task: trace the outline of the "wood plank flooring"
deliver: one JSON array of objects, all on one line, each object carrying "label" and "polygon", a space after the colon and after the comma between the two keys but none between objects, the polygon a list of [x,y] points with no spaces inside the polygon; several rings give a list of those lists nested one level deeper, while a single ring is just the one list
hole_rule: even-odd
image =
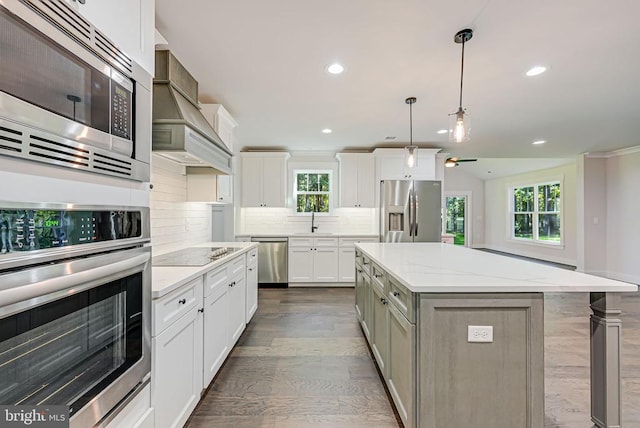
[{"label": "wood plank flooring", "polygon": [[[214,427],[253,428],[257,427],[284,428],[327,427],[382,428],[400,426],[354,314],[354,292],[352,288],[291,288],[287,289],[260,289],[258,311],[187,424],[189,428]],[[545,427],[580,428],[591,427],[589,408],[589,354],[588,293],[562,294],[558,293],[545,296],[545,382],[546,408]],[[634,293],[623,296],[623,427],[640,427],[640,295]]]}]

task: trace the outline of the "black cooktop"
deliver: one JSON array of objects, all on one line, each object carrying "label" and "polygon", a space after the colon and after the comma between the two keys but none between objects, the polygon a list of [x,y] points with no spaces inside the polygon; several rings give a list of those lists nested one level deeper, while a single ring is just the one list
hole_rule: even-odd
[{"label": "black cooktop", "polygon": [[213,261],[223,258],[237,250],[236,248],[220,247],[192,247],[161,255],[152,258],[152,266],[202,266],[212,262]]}]

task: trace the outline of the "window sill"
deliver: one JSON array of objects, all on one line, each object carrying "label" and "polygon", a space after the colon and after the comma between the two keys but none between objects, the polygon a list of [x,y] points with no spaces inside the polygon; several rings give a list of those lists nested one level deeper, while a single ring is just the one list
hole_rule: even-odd
[{"label": "window sill", "polygon": [[524,239],[514,238],[511,237],[507,239],[508,242],[526,245],[552,249],[563,250],[565,246],[562,242],[557,243],[550,241],[540,241]]}]

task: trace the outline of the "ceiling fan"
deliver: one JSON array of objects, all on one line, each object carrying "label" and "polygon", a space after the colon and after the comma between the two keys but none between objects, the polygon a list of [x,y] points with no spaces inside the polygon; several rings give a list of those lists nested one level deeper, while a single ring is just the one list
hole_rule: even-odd
[{"label": "ceiling fan", "polygon": [[447,158],[445,162],[445,167],[449,168],[458,166],[460,162],[474,162],[478,160],[476,159],[462,159],[455,157],[451,157],[453,158]]}]

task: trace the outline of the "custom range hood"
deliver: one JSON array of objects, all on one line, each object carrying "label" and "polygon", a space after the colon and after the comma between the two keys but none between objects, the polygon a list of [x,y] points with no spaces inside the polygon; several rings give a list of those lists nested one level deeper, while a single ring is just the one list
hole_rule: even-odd
[{"label": "custom range hood", "polygon": [[231,174],[231,153],[202,114],[197,102],[198,90],[198,83],[168,50],[155,51],[155,77],[153,83],[153,105],[152,148],[153,152],[180,164],[190,167],[210,167],[223,174]]}]

